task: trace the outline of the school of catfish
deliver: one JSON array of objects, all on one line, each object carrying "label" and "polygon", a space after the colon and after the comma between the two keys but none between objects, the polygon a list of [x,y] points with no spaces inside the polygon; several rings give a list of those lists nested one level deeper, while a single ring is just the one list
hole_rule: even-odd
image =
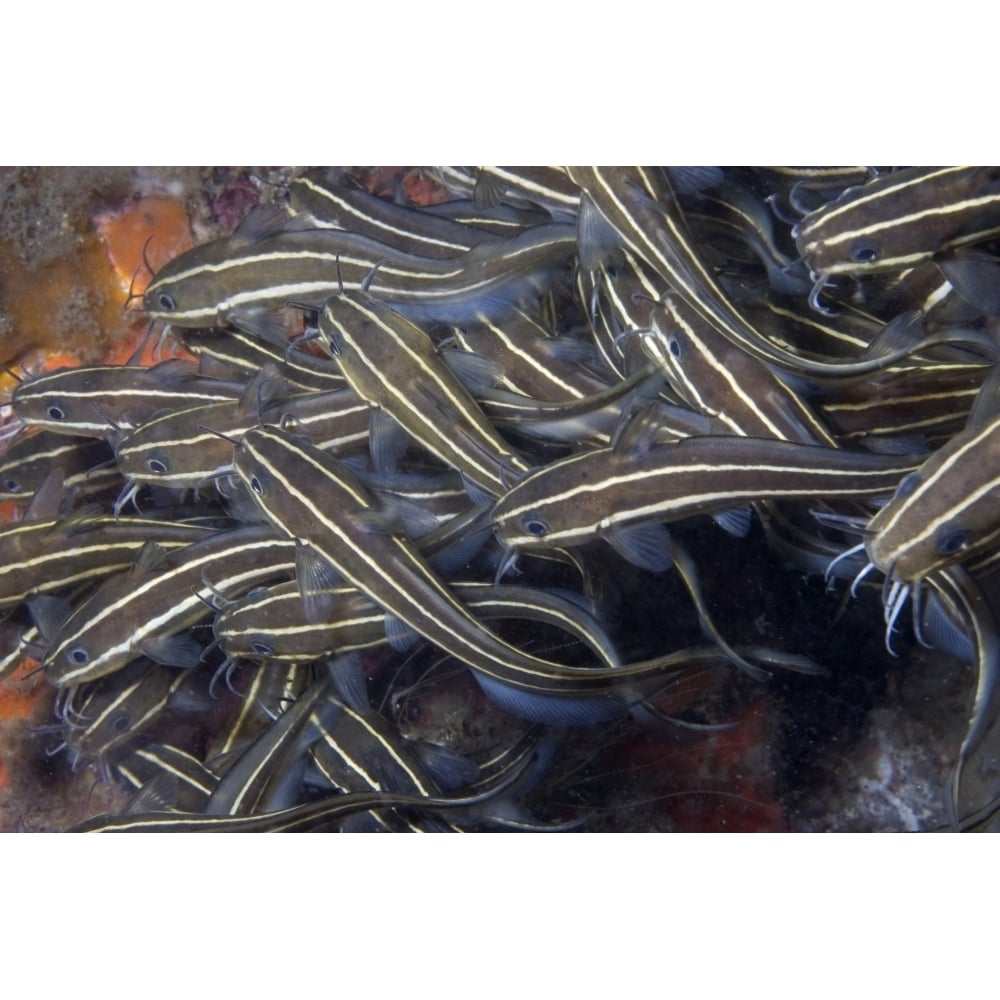
[{"label": "school of catfish", "polygon": [[[964,780],[996,720],[999,643],[995,598],[1000,535],[1000,422],[995,329],[1000,307],[1000,168],[508,168],[436,168],[444,201],[420,207],[363,190],[346,170],[304,170],[227,236],[182,253],[156,272],[129,309],[149,317],[151,339],[178,341],[198,360],[61,369],[19,381],[0,463],[2,498],[30,501],[22,520],[2,528],[3,673],[32,655],[56,690],[55,748],[134,792],[126,813],[89,820],[83,830],[562,830],[600,828],[601,804],[583,792],[588,755],[638,732],[665,745],[725,732],[753,688],[819,685],[840,667],[802,637],[844,600],[877,614],[886,658],[919,643],[976,675],[950,772],[939,790],[945,828],[978,828],[993,818],[993,797]],[[407,736],[404,713],[458,673],[473,711],[493,720],[464,752]],[[776,592],[808,577],[815,606],[793,612],[772,598],[769,622],[717,613],[719,580],[706,555],[714,544],[743,562],[745,581]],[[678,704],[669,693],[710,677],[711,703]]]}]

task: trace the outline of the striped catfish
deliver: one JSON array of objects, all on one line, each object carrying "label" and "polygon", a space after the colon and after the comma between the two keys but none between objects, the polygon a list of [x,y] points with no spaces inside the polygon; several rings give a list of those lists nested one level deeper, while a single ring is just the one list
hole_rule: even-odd
[{"label": "striped catfish", "polygon": [[490,234],[441,216],[400,205],[360,189],[328,182],[323,171],[312,171],[292,180],[289,185],[290,205],[296,214],[307,215],[318,228],[330,227],[371,237],[404,252],[430,258],[450,258],[467,251]]},{"label": "striped catfish", "polygon": [[[298,585],[293,582],[250,593],[221,609],[215,618],[215,634],[224,653],[231,658],[246,658],[268,662],[276,660],[305,661],[382,644],[386,641],[386,613],[367,596],[350,587],[336,588],[334,607],[329,619],[318,623],[309,621]],[[584,643],[610,667],[619,662],[613,646],[596,619],[572,600],[542,589],[458,581],[450,584],[456,595],[473,614],[483,619],[514,618],[538,621],[566,631]]]},{"label": "striped catfish", "polygon": [[489,802],[517,784],[534,762],[532,757],[525,757],[521,766],[509,769],[496,780],[477,784],[472,792],[463,796],[442,796],[434,797],[396,792],[363,792],[330,796],[314,801],[259,815],[241,816],[207,816],[200,813],[153,812],[130,815],[106,815],[95,817],[73,827],[73,832],[304,832],[336,829],[350,817],[373,810],[410,807],[433,812],[446,812],[474,808]]},{"label": "striped catfish", "polygon": [[226,769],[202,811],[208,816],[232,816],[271,811],[297,801],[308,748],[340,710],[340,703],[333,699],[327,678],[320,678],[314,682],[289,706]]},{"label": "striped catfish", "polygon": [[524,773],[524,779],[494,806],[485,802],[482,807],[440,817],[414,815],[408,810],[379,811],[353,817],[341,826],[342,832],[410,831],[415,832],[460,832],[480,826],[534,832],[561,832],[580,828],[584,819],[542,824],[518,801],[522,793],[532,790],[549,769],[560,736],[539,737],[529,726],[520,736],[488,751],[488,758],[480,765],[439,745],[403,737],[367,705],[345,705],[331,729],[311,749],[319,773],[334,786],[343,788],[347,794],[379,790],[436,796],[464,787],[466,796],[495,783],[505,773]]},{"label": "striped catfish", "polygon": [[121,428],[137,426],[161,409],[189,406],[239,398],[245,388],[244,383],[207,378],[198,374],[196,365],[186,361],[170,360],[151,367],[113,365],[63,368],[48,372],[18,386],[12,397],[13,413],[27,426],[37,426],[63,434],[112,439]]},{"label": "striped catfish", "polygon": [[952,773],[950,804],[952,828],[959,828],[959,801],[964,765],[985,735],[989,722],[996,717],[997,697],[1000,692],[1000,632],[993,607],[984,592],[962,565],[951,565],[933,574],[928,581],[938,595],[952,605],[969,634],[975,649],[977,680],[966,733],[960,746]]},{"label": "striped catfish", "polygon": [[882,572],[893,582],[909,587],[942,568],[969,561],[1000,544],[1000,415],[986,422],[964,430],[932,454],[918,469],[901,480],[892,500],[873,517],[866,530],[865,548],[872,567]]},{"label": "striped catfish", "polygon": [[574,218],[579,208],[580,196],[579,188],[567,175],[566,168],[557,166],[522,166],[508,167],[480,166],[473,194],[477,208],[488,208],[508,199],[517,204],[542,207],[555,217]]},{"label": "striped catfish", "polygon": [[790,212],[802,216],[843,192],[846,188],[864,183],[875,176],[876,168],[864,166],[760,166],[748,168],[755,187],[762,187],[769,192],[767,200],[775,209],[775,214],[782,219]]},{"label": "striped catfish", "polygon": [[491,237],[455,258],[439,260],[408,254],[368,237],[333,229],[282,230],[246,240],[233,237],[198,247],[177,257],[158,272],[144,294],[144,308],[150,316],[178,327],[237,325],[262,313],[293,304],[317,309],[337,291],[368,288],[374,296],[391,304],[416,322],[464,323],[483,310],[496,316],[537,295],[550,282],[552,270],[561,266],[575,253],[575,229],[566,223],[538,226],[508,239]]},{"label": "striped catfish", "polygon": [[[440,796],[441,790],[409,746],[381,717],[369,709],[360,710],[344,705],[333,723],[321,733],[309,752],[317,773],[330,787],[346,793],[393,791],[429,796]],[[441,827],[396,816],[388,811],[358,814],[344,827],[354,832],[411,831],[422,832],[426,829],[437,830]]]},{"label": "striped catfish", "polygon": [[[361,662],[358,657],[345,657],[333,662],[328,668],[339,708],[320,729],[319,737],[309,750],[319,781],[343,792],[389,791],[434,796],[468,785],[481,777],[479,767],[469,760],[442,747],[404,738],[384,718],[371,708]],[[439,827],[397,820],[391,813],[360,816],[349,825],[352,830],[410,829],[418,832]]]},{"label": "striped catfish", "polygon": [[66,739],[67,747],[74,770],[79,761],[96,761],[105,780],[109,780],[113,760],[163,716],[169,705],[190,675],[141,659],[127,666],[119,676],[99,680],[83,699],[79,699],[78,710],[85,723],[81,726],[69,726]]},{"label": "striped catfish", "polygon": [[422,212],[443,218],[496,235],[510,236],[536,225],[544,224],[551,221],[551,216],[543,210],[526,208],[522,209],[502,204],[477,210],[473,200],[463,198],[425,207]]},{"label": "striped catfish", "polygon": [[114,769],[120,779],[135,791],[126,808],[126,813],[144,813],[159,808],[193,813],[202,809],[218,782],[218,777],[197,757],[178,747],[151,741],[132,749],[128,756],[116,762]]},{"label": "striped catfish", "polygon": [[611,368],[601,378],[599,358],[592,344],[570,337],[550,336],[540,324],[521,310],[497,323],[481,316],[478,325],[454,331],[454,338],[463,349],[497,364],[500,373],[499,384],[520,396],[499,389],[477,388],[475,394],[485,413],[498,428],[511,428],[526,436],[576,444],[606,445],[621,413],[621,399],[634,390],[653,386],[655,367],[639,366],[632,377],[619,379]]},{"label": "striped catfish", "polygon": [[[317,771],[324,781],[346,793],[378,791],[407,793],[432,797],[467,786],[478,778],[480,768],[471,761],[439,746],[403,738],[395,729],[365,703],[352,705],[345,702],[336,716],[310,750]],[[445,824],[383,811],[355,817],[343,827],[352,831],[445,831],[458,832],[471,823],[494,821],[506,827],[505,817],[487,814],[462,817]],[[510,812],[511,803],[506,802],[504,813]]]},{"label": "striped catfish", "polygon": [[989,369],[981,365],[967,365],[963,371],[958,365],[952,371],[941,371],[936,368],[908,372],[904,377],[887,380],[871,381],[833,389],[819,400],[818,408],[841,442],[863,441],[900,435],[922,435],[943,442],[962,430]]},{"label": "striped catfish", "polygon": [[66,517],[32,519],[0,526],[0,608],[14,607],[33,594],[53,593],[83,581],[92,581],[129,568],[145,545],[154,542],[165,549],[182,548],[213,535],[216,529],[200,524],[175,523],[168,520],[138,517],[114,519],[88,507]]},{"label": "striped catfish", "polygon": [[106,464],[113,456],[107,445],[102,441],[66,436],[52,431],[41,430],[20,434],[0,457],[0,501],[28,499],[42,483],[51,470],[58,469],[63,473],[63,490],[78,497],[82,494],[92,494],[119,484],[117,472]]},{"label": "striped catfish", "polygon": [[595,349],[588,342],[568,337],[553,337],[533,318],[522,310],[516,310],[501,322],[493,322],[486,316],[480,317],[478,323],[454,331],[455,339],[462,349],[495,362],[501,373],[499,384],[505,389],[538,399],[551,400],[579,399],[608,388],[608,379],[600,377],[584,365],[597,362]]},{"label": "striped catfish", "polygon": [[715,193],[702,195],[697,201],[695,210],[686,212],[686,218],[696,237],[713,246],[721,243],[727,250],[734,242],[739,247],[748,249],[767,275],[769,286],[775,291],[790,295],[806,294],[811,290],[807,274],[801,263],[789,259],[777,244],[774,234],[774,216],[769,206],[752,193],[750,189],[733,182],[728,182]]},{"label": "striped catfish", "polygon": [[29,622],[27,612],[4,613],[0,618],[0,681],[11,675],[26,658],[40,655],[40,634],[36,626]]},{"label": "striped catfish", "polygon": [[364,446],[368,439],[370,408],[349,387],[325,392],[300,393],[257,406],[254,400],[233,400],[170,411],[145,423],[122,438],[115,451],[120,474],[133,483],[150,483],[178,489],[195,488],[231,467],[233,442],[249,429],[261,423],[280,423],[310,437],[318,447],[344,451]]},{"label": "striped catfish", "polygon": [[[349,384],[359,396],[388,417],[427,450],[458,471],[478,487],[495,496],[503,492],[511,480],[527,472],[529,466],[496,431],[463,383],[441,358],[435,344],[425,332],[386,304],[364,293],[345,292],[328,299],[320,314],[319,329],[332,355],[336,357]],[[376,424],[371,447],[377,469],[382,466],[380,435],[393,433]]]},{"label": "striped catfish", "polygon": [[[936,254],[933,258],[899,272],[882,272],[876,281],[869,282],[865,289],[866,305],[878,315],[891,316],[914,309],[919,310],[928,318],[928,322],[935,322],[959,306],[956,291],[962,283],[961,255],[950,254]],[[946,269],[955,279],[955,284],[944,274]],[[953,269],[958,264],[958,273]]]},{"label": "striped catfish", "polygon": [[551,463],[527,477],[498,500],[493,510],[494,529],[499,542],[513,550],[580,545],[602,537],[633,561],[641,560],[648,547],[660,547],[666,539],[649,525],[722,510],[763,499],[801,498],[810,496],[868,498],[889,495],[902,477],[916,467],[912,459],[851,452],[778,440],[704,435],[664,445],[633,443],[626,437],[618,446],[579,454]]},{"label": "striped catfish", "polygon": [[620,716],[680,667],[671,657],[618,667],[572,667],[525,654],[482,626],[405,539],[378,528],[379,512],[355,475],[340,462],[274,427],[251,430],[236,448],[234,466],[267,517],[312,557],[312,569],[299,560],[299,578],[307,601],[311,590],[329,583],[331,575],[339,576],[373,599],[390,616],[471,667],[478,682],[492,699],[522,718],[559,724],[584,724]]},{"label": "striped catfish", "polygon": [[187,350],[199,358],[203,367],[210,363],[223,366],[249,379],[267,365],[272,365],[281,379],[304,390],[329,391],[344,387],[344,380],[336,364],[326,357],[310,354],[295,348],[286,335],[257,324],[251,332],[231,326],[227,329],[187,329],[179,331],[181,340]]},{"label": "striped catfish", "polygon": [[914,167],[880,176],[865,185],[848,189],[837,199],[805,217],[793,232],[800,253],[817,279],[823,281],[842,274],[856,276],[889,271],[901,271],[931,259],[935,253],[1000,235],[1000,167]]},{"label": "striped catfish", "polygon": [[637,370],[646,360],[637,338],[624,334],[648,330],[652,304],[660,299],[667,289],[663,280],[628,249],[622,249],[619,263],[602,262],[594,272],[579,267],[577,274],[577,289],[581,301],[590,304],[588,315],[595,344],[605,364],[622,377]]},{"label": "striped catfish", "polygon": [[832,317],[809,307],[807,302],[797,297],[756,294],[754,290],[733,282],[728,286],[748,319],[768,340],[786,342],[796,351],[806,356],[850,360],[862,355],[886,324],[849,303],[841,303],[837,315]]},{"label": "striped catfish", "polygon": [[[239,675],[241,680],[249,673],[248,682],[238,688],[241,695],[234,713],[223,729],[210,743],[207,749],[206,760],[214,766],[219,759],[226,759],[232,752],[245,750],[273,721],[284,709],[304,692],[312,681],[314,672],[309,663],[287,663],[275,661],[265,667],[241,669]],[[227,685],[232,679],[227,675]]]},{"label": "striped catfish", "polygon": [[[651,265],[668,285],[718,331],[755,358],[796,374],[840,378],[869,373],[888,366],[922,348],[951,341],[950,334],[935,334],[915,344],[869,358],[850,361],[814,360],[769,339],[753,326],[720,285],[690,233],[681,210],[665,176],[651,168],[570,167],[570,175],[583,188],[606,227],[610,227],[612,236]],[[581,260],[596,263],[613,248],[599,224],[581,228]],[[992,352],[994,346],[975,334],[963,334],[961,338]]]},{"label": "striped catfish", "polygon": [[165,556],[152,547],[143,550],[131,571],[117,575],[76,608],[51,639],[42,662],[46,677],[57,687],[76,685],[113,673],[138,656],[145,655],[159,663],[188,667],[198,664],[202,646],[183,633],[207,616],[213,593],[236,594],[294,571],[295,545],[264,524],[217,533],[207,539]]},{"label": "striped catfish", "polygon": [[705,415],[716,419],[722,427],[735,434],[760,438],[771,437],[782,440],[836,447],[836,441],[810,406],[775,374],[772,368],[734,344],[720,333],[682,299],[668,294],[651,311],[649,332],[641,338],[646,354],[658,362],[674,389],[685,403]]},{"label": "striped catfish", "polygon": [[666,176],[655,168],[570,167],[570,175],[582,186],[593,209],[589,214],[593,222],[585,227],[588,214],[581,213],[581,261],[595,264],[613,248],[608,233],[601,233],[600,219],[621,243],[655,269],[662,280],[730,340],[760,360],[777,364],[796,372],[806,367],[814,373],[817,365],[764,338],[735,307],[707,265],[689,230]]}]

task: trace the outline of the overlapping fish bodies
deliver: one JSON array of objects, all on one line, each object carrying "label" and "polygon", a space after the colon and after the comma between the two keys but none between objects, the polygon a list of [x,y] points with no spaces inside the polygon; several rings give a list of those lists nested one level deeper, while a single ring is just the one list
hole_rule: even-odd
[{"label": "overlapping fish bodies", "polygon": [[[406,627],[469,665],[491,697],[510,710],[531,720],[560,724],[595,722],[620,716],[663,681],[675,664],[657,661],[628,667],[574,668],[526,654],[497,637],[477,621],[404,538],[379,526],[380,511],[349,468],[276,428],[252,430],[240,442],[233,460],[236,470],[270,520],[297,541],[299,548],[299,581],[304,601],[319,601],[332,576],[342,578],[384,608],[388,632]],[[321,507],[299,484],[308,480],[321,481],[328,506]],[[629,682],[645,682],[647,689],[639,694],[628,687]]]},{"label": "overlapping fish bodies", "polygon": [[[915,619],[919,630],[925,587],[953,567],[966,563],[985,575],[991,571],[1000,538],[1000,516],[997,509],[1000,490],[999,418],[994,418],[961,431],[912,472],[902,478],[891,500],[872,517],[865,529],[865,540],[854,549],[865,552],[869,562],[859,573],[855,584],[876,570],[885,577],[884,597],[887,647],[892,651],[892,636],[910,596],[915,596],[918,607]],[[960,589],[964,592],[975,586],[970,582]],[[965,601],[967,608],[976,602]]]},{"label": "overlapping fish bodies", "polygon": [[817,278],[828,279],[841,275],[859,276],[874,273],[899,272],[931,259],[932,255],[969,243],[976,243],[1000,234],[1000,169],[989,167],[948,167],[940,168],[912,168],[885,174],[862,186],[848,188],[840,197],[809,214],[793,230],[798,249]]},{"label": "overlapping fish bodies", "polygon": [[[319,327],[332,355],[337,358],[348,382],[359,397],[480,489],[495,497],[529,469],[527,463],[502,439],[458,377],[447,367],[428,334],[373,297],[346,291],[327,300],[320,314]],[[373,425],[372,450],[377,467],[384,464],[378,457],[387,448],[380,439],[393,433],[384,425]]]},{"label": "overlapping fish bodies", "polygon": [[368,408],[351,389],[338,389],[328,392],[298,394],[263,405],[256,400],[234,400],[171,411],[147,421],[140,427],[123,437],[115,451],[120,473],[133,483],[153,483],[179,490],[194,489],[231,468],[233,442],[249,429],[261,422],[294,426],[299,433],[310,435],[319,446],[340,452],[362,449],[368,441]]},{"label": "overlapping fish bodies", "polygon": [[266,526],[256,525],[229,532],[219,532],[174,554],[165,554],[154,545],[148,545],[129,572],[113,578],[63,622],[51,638],[42,666],[51,682],[60,687],[75,685],[111,674],[142,654],[162,663],[188,668],[198,664],[202,648],[183,633],[209,613],[213,587],[234,594],[290,572],[294,565],[294,546]]},{"label": "overlapping fish bodies", "polygon": [[950,565],[972,561],[995,548],[1000,538],[1000,416],[956,435],[900,483],[895,495],[869,522],[865,547],[872,565],[895,581],[909,586]]},{"label": "overlapping fish bodies", "polygon": [[[902,605],[914,596],[916,636],[975,663],[979,677],[945,819],[961,826],[959,785],[995,713],[998,636],[989,570],[1000,551],[995,514],[1000,464],[992,398],[994,170],[778,170],[511,167],[434,173],[453,199],[430,209],[386,202],[323,170],[295,177],[282,207],[253,211],[234,233],[170,261],[150,282],[143,303],[200,361],[62,372],[25,382],[13,395],[14,417],[36,427],[0,466],[3,497],[28,497],[50,461],[65,470],[1,538],[9,557],[2,670],[30,651],[58,690],[58,729],[73,758],[134,789],[133,816],[101,819],[100,829],[564,829],[594,815],[555,804],[596,805],[567,775],[620,765],[637,774],[626,749],[640,724],[703,735],[742,702],[786,720],[802,709],[761,680],[776,668],[811,674],[857,670],[853,629],[871,610],[859,600],[825,640],[836,602],[818,578],[858,526],[863,540],[834,569],[837,575],[882,572],[892,652],[904,650]],[[440,692],[461,692],[461,708],[450,712],[458,755],[403,738],[410,719],[432,714]],[[660,688],[710,666],[719,675],[719,711],[675,709]],[[738,570],[741,587],[725,587],[713,559],[720,538]],[[935,608],[946,618],[957,641],[944,643]],[[519,580],[498,585],[518,554]],[[874,254],[859,254],[858,240],[879,238]],[[195,490],[197,501],[179,508],[177,490]],[[741,591],[726,609],[715,598],[722,590]],[[836,297],[839,315],[815,312]],[[781,649],[759,645],[769,631]]]},{"label": "overlapping fish bodies", "polygon": [[[778,440],[703,436],[660,446],[628,445],[593,451],[554,462],[509,490],[493,508],[493,523],[499,542],[515,550],[546,546],[573,546],[603,537],[638,564],[652,543],[648,526],[738,506],[754,499],[817,497],[874,497],[889,495],[901,477],[915,468],[913,460],[828,449]],[[653,566],[659,561],[652,557],[646,565]]]},{"label": "overlapping fish bodies", "polygon": [[901,480],[893,498],[874,515],[865,529],[865,540],[855,548],[863,549],[869,561],[859,573],[854,585],[877,569],[884,575],[883,599],[887,649],[893,653],[893,635],[911,598],[914,606],[914,625],[919,639],[926,643],[928,607],[939,619],[943,613],[939,605],[930,605],[933,599],[948,601],[958,619],[949,626],[968,634],[978,678],[969,723],[953,769],[949,817],[953,828],[959,828],[959,797],[963,767],[982,738],[993,713],[1000,683],[1000,643],[995,612],[988,598],[965,566],[971,567],[987,578],[993,573],[1000,539],[1000,436],[1000,417],[973,423]]},{"label": "overlapping fish bodies", "polygon": [[[309,621],[299,585],[294,582],[255,591],[225,606],[215,618],[215,633],[221,647],[230,658],[291,662],[308,661],[387,643],[385,613],[370,597],[346,585],[332,591],[333,605],[330,615],[321,622]],[[487,620],[499,618],[531,619],[564,629],[588,645],[606,665],[617,666],[618,658],[611,641],[595,618],[571,598],[541,589],[458,582],[450,583],[456,595],[476,616]]]},{"label": "overlapping fish bodies", "polygon": [[134,366],[101,366],[59,369],[23,383],[16,388],[12,401],[16,416],[23,424],[69,435],[98,438],[113,438],[121,429],[137,425],[161,410],[238,398],[244,390],[243,384],[201,377],[194,367],[187,362],[169,361],[149,368]]},{"label": "overlapping fish bodies", "polygon": [[300,229],[300,223],[282,221],[277,227],[271,217],[259,228],[252,225],[228,239],[194,249],[167,265],[156,275],[143,296],[148,314],[178,327],[241,325],[257,322],[262,314],[293,304],[318,308],[337,291],[365,289],[416,321],[463,322],[484,309],[497,316],[533,297],[551,280],[553,270],[569,260],[575,249],[575,230],[568,224],[537,226],[509,238],[491,237],[454,258],[427,258],[405,253],[365,236],[333,229]]}]

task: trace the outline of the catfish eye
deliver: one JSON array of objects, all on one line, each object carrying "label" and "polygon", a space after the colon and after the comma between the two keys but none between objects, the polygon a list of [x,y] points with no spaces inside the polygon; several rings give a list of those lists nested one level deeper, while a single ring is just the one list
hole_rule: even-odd
[{"label": "catfish eye", "polygon": [[958,529],[960,530],[952,530],[942,534],[937,540],[937,550],[940,555],[945,556],[951,556],[956,554],[968,546],[971,539],[970,531]]},{"label": "catfish eye", "polygon": [[72,662],[78,665],[84,665],[88,663],[90,659],[89,653],[84,646],[77,645],[73,647],[68,651],[68,655]]},{"label": "catfish eye", "polygon": [[66,415],[64,409],[56,403],[50,403],[45,409],[46,415],[51,419],[57,421],[62,421],[66,419]]},{"label": "catfish eye", "polygon": [[152,457],[147,460],[147,467],[150,472],[157,475],[167,474],[168,470],[168,464],[161,459]]},{"label": "catfish eye", "polygon": [[273,647],[263,641],[255,640],[250,645],[251,652],[256,655],[261,656],[269,656],[273,655]]},{"label": "catfish eye", "polygon": [[529,534],[537,538],[543,537],[549,533],[550,529],[549,525],[535,512],[530,512],[521,517],[521,527]]},{"label": "catfish eye", "polygon": [[131,720],[129,715],[124,713],[119,713],[112,721],[110,725],[111,730],[118,735],[124,733],[131,727]]},{"label": "catfish eye", "polygon": [[264,492],[264,488],[261,479],[258,475],[252,475],[249,480],[249,486],[253,493],[259,496],[263,496]]},{"label": "catfish eye", "polygon": [[172,296],[166,293],[161,293],[157,299],[157,303],[163,310],[170,311],[174,311],[176,308],[176,303]]},{"label": "catfish eye", "polygon": [[914,472],[907,475],[900,481],[894,495],[894,499],[904,499],[914,493],[917,488],[921,485],[922,479],[919,473]]},{"label": "catfish eye", "polygon": [[20,481],[10,478],[3,481],[4,490],[9,493],[19,493],[23,490]]},{"label": "catfish eye", "polygon": [[675,335],[669,337],[667,342],[670,353],[675,358],[680,359],[683,353],[680,338]]},{"label": "catfish eye", "polygon": [[877,260],[879,256],[879,252],[877,248],[867,244],[857,244],[851,247],[849,254],[851,260],[856,263],[868,263]]}]

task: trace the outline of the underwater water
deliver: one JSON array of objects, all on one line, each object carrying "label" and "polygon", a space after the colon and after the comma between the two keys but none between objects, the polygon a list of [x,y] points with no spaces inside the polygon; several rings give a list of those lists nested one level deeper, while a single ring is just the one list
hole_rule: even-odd
[{"label": "underwater water", "polygon": [[[397,308],[444,355],[468,337],[467,353],[490,357],[473,372],[456,365],[490,428],[477,440],[462,403],[429,398],[423,362],[404,367],[402,347],[386,353],[370,386],[380,412],[402,397],[436,429],[407,426],[402,438],[365,409],[348,443],[330,449],[378,492],[362,518],[377,563],[387,535],[407,545],[478,503],[488,530],[459,532],[435,574],[484,589],[478,617],[510,648],[570,667],[593,667],[604,638],[622,665],[694,650],[657,682],[628,687],[619,711],[573,696],[521,694],[524,674],[501,692],[398,614],[378,623],[334,681],[326,680],[339,648],[293,656],[255,619],[257,652],[231,656],[217,645],[220,616],[254,588],[296,582],[312,627],[346,604],[322,596],[353,573],[302,551],[320,545],[300,507],[274,533],[311,540],[294,551],[251,558],[237,583],[227,550],[182,575],[186,539],[174,553],[167,529],[154,529],[107,572],[61,583],[39,578],[3,606],[4,667],[0,687],[0,830],[62,830],[96,816],[163,814],[264,815],[370,790],[440,799],[494,780],[498,796],[451,812],[387,803],[347,822],[354,829],[576,829],[588,831],[866,831],[947,829],[952,776],[983,671],[973,651],[945,652],[938,633],[917,638],[905,607],[888,635],[880,574],[852,590],[853,572],[824,578],[825,566],[860,537],[813,510],[868,521],[877,508],[863,500],[758,497],[732,505],[750,514],[737,531],[709,501],[657,532],[606,531],[571,541],[567,555],[523,547],[511,572],[492,508],[506,490],[573,455],[616,450],[640,470],[668,447],[655,437],[677,413],[698,408],[667,378],[570,418],[504,417],[522,351],[553,380],[573,381],[572,401],[642,372],[652,304],[670,285],[604,223],[580,224],[579,186],[560,175],[531,175],[533,185],[464,168],[352,168],[332,174],[283,168],[6,168],[0,175],[0,356],[5,366],[2,452],[24,444],[31,381],[65,366],[175,364],[152,383],[90,397],[82,410],[108,427],[84,440],[107,454],[53,480],[44,458],[31,468],[45,495],[28,506],[34,488],[3,494],[6,526],[48,518],[64,554],[116,516],[156,518],[218,536],[275,517],[231,469],[234,441],[222,442],[228,476],[175,487],[122,474],[129,435],[185,404],[142,401],[199,373],[233,386],[234,427],[277,426],[313,446],[300,398],[338,390],[338,354],[308,341],[324,328],[321,303],[302,290],[213,323],[149,316],[176,288],[142,299],[150,278],[194,248],[221,247],[212,264],[268,254],[286,236],[297,253],[317,252],[302,234],[331,229],[297,183],[304,178],[410,211],[392,226],[422,231],[427,214],[461,228],[474,213],[492,217],[495,230],[467,229],[470,244],[433,256],[379,230],[391,259],[352,245],[326,251],[326,295],[391,297],[397,274],[421,260],[444,304],[433,315],[405,285]],[[797,253],[792,215],[821,209],[828,194],[785,187],[765,172],[727,170],[704,180],[671,174],[697,249],[737,310],[759,317],[770,300],[856,337],[855,306],[874,330],[901,314],[918,292],[851,275],[819,290],[832,316],[808,312],[813,285]],[[839,448],[867,454],[931,453],[959,434],[991,362],[947,348],[910,372],[843,395],[790,378],[791,392],[834,424],[837,400],[854,413],[905,385],[955,393],[927,433],[844,420],[835,434]],[[958,813],[971,815],[998,792],[992,715],[964,764]],[[114,589],[118,632],[85,651],[95,661],[119,634],[133,653],[102,675],[67,667]],[[219,360],[211,348],[239,326],[279,349],[262,376]],[[331,519],[331,486],[319,477],[294,483]],[[503,615],[489,606],[490,592],[517,585],[521,610]],[[771,244],[734,222],[734,204],[769,223]],[[478,482],[462,461],[495,447],[505,450]],[[569,630],[533,608],[531,590],[553,597]],[[191,441],[229,426],[213,415],[187,425]],[[991,332],[991,316],[962,314],[937,320]],[[296,385],[282,360],[320,371],[316,385]],[[489,290],[452,289],[449,260]],[[92,389],[74,383],[53,397],[64,410]],[[257,753],[266,764],[260,786],[238,775]],[[132,596],[175,573],[178,582],[141,603]],[[155,626],[196,591],[202,599],[165,627]],[[721,411],[741,412],[735,384],[722,388]],[[361,200],[362,219],[336,225],[365,232],[376,208]],[[690,440],[735,432],[716,423],[684,433]],[[654,404],[668,407],[654,431],[640,423]],[[182,441],[181,450],[197,456],[218,445]],[[217,293],[207,280],[185,294],[210,299]],[[15,540],[4,557],[12,567],[23,554]],[[619,512],[633,502],[623,490],[612,505]],[[721,652],[718,636],[751,664]],[[515,271],[532,252],[541,262]],[[756,380],[739,384],[754,399]]]}]

